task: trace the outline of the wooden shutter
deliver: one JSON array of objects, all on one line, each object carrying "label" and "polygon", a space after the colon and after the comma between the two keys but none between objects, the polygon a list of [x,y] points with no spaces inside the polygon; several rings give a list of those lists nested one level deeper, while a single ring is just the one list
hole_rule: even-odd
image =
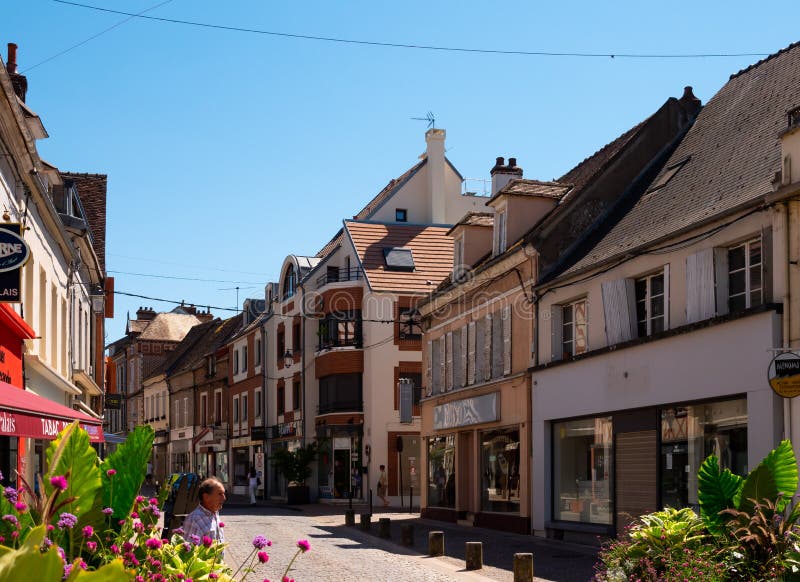
[{"label": "wooden shutter", "polygon": [[444,334],[438,338],[439,346],[439,393],[445,392],[446,387],[447,356],[446,345],[446,336]]},{"label": "wooden shutter", "polygon": [[716,303],[716,315],[724,315],[728,313],[729,309],[729,287],[728,283],[729,277],[728,252],[728,248],[713,248],[714,258],[715,287]]},{"label": "wooden shutter", "polygon": [[438,338],[432,342],[432,394],[437,394],[441,392],[441,386],[440,363],[441,359],[439,338]]},{"label": "wooden shutter", "polygon": [[475,383],[476,357],[476,322],[469,322],[467,330],[468,331],[467,336],[468,347],[467,352],[467,385],[471,385]]},{"label": "wooden shutter", "polygon": [[606,333],[608,345],[620,343],[637,337],[635,283],[634,279],[621,279],[603,282],[601,287],[603,301]]},{"label": "wooden shutter", "polygon": [[550,308],[551,332],[551,360],[556,361],[563,359],[563,311],[564,307],[561,305],[552,305]]},{"label": "wooden shutter", "polygon": [[459,330],[460,346],[460,353],[459,368],[460,372],[459,376],[460,380],[459,387],[466,386],[468,382],[467,378],[468,370],[468,329],[466,325]]},{"label": "wooden shutter", "polygon": [[427,360],[426,364],[425,375],[426,391],[428,396],[432,395],[433,390],[432,381],[432,360],[433,354],[432,341],[428,340],[427,343],[426,350]]},{"label": "wooden shutter", "polygon": [[492,335],[493,331],[492,322],[493,317],[492,314],[487,314],[485,318],[484,338],[485,342],[484,347],[484,364],[483,368],[484,372],[481,378],[482,380],[487,381],[491,379],[492,363]]},{"label": "wooden shutter", "polygon": [[452,332],[448,332],[445,337],[446,364],[445,368],[446,372],[445,383],[445,388],[448,392],[453,389],[454,382],[453,373],[453,339]]},{"label": "wooden shutter", "polygon": [[512,366],[511,351],[511,326],[512,322],[511,317],[511,306],[507,306],[503,308],[502,315],[503,329],[502,333],[503,339],[503,374],[507,375],[511,373]]},{"label": "wooden shutter", "polygon": [[686,257],[686,317],[687,323],[692,323],[710,318],[715,315],[716,291],[714,287],[714,248],[708,248]]},{"label": "wooden shutter", "polygon": [[481,318],[475,322],[475,349],[474,380],[476,383],[480,383],[484,381],[485,341],[485,319]]},{"label": "wooden shutter", "polygon": [[492,363],[491,378],[497,378],[503,375],[503,371],[503,321],[501,312],[497,312],[493,315],[492,322]]}]

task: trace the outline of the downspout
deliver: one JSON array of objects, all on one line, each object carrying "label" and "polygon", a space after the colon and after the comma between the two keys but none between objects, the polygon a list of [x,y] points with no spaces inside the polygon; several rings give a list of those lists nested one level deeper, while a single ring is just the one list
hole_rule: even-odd
[{"label": "downspout", "polygon": [[[782,327],[783,343],[784,348],[791,348],[791,299],[790,268],[791,262],[790,229],[790,212],[789,201],[783,203],[784,255],[784,276],[785,284],[783,302]],[[792,436],[792,428],[791,399],[783,398],[783,405],[784,439],[791,440]]]}]

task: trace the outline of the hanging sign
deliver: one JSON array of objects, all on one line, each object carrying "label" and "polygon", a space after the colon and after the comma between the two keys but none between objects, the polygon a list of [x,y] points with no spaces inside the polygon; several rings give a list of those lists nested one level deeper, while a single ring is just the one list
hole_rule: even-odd
[{"label": "hanging sign", "polygon": [[771,387],[777,394],[785,398],[793,398],[800,395],[800,354],[792,352],[786,352],[778,355],[771,361],[768,371],[768,379]]},{"label": "hanging sign", "polygon": [[21,301],[21,267],[26,263],[30,256],[30,251],[29,247],[21,235],[21,223],[0,223],[0,302],[15,303]]}]

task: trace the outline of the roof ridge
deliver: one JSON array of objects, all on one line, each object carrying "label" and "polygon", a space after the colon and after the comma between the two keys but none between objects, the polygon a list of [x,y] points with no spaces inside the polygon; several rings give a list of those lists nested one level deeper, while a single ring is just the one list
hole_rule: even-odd
[{"label": "roof ridge", "polygon": [[72,176],[88,177],[103,178],[108,178],[108,174],[94,173],[82,172],[78,172],[60,171],[61,175]]},{"label": "roof ridge", "polygon": [[800,41],[797,41],[771,54],[741,70],[736,73],[730,75],[729,81],[737,77],[742,75],[772,59],[797,47],[800,46]]}]

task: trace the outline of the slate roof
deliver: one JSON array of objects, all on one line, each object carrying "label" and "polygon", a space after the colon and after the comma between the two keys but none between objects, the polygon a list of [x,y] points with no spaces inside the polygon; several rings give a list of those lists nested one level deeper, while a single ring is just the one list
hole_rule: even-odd
[{"label": "slate roof", "polygon": [[73,181],[77,187],[79,198],[84,209],[92,236],[93,246],[100,263],[100,267],[105,275],[106,223],[107,175],[82,173],[61,172],[62,176]]},{"label": "slate roof", "polygon": [[487,204],[501,195],[540,197],[556,199],[561,199],[571,187],[569,183],[553,182],[549,182],[526,179],[512,179],[507,184],[491,197]]},{"label": "slate roof", "polygon": [[[184,341],[190,341],[191,345],[180,359],[174,362],[167,370],[169,374],[175,374],[195,368],[208,355],[227,343],[242,326],[243,317],[241,313],[225,320],[216,319],[192,328]],[[190,338],[193,334],[195,338]]]},{"label": "slate roof", "polygon": [[[449,275],[453,265],[453,239],[447,234],[450,227],[389,223],[378,223],[346,220],[344,224],[359,257],[367,280],[372,290],[377,291],[431,292]],[[403,247],[411,249],[415,267],[414,271],[394,271],[385,269],[384,249],[388,247]]]},{"label": "slate roof", "polygon": [[494,214],[489,212],[483,212],[469,211],[448,231],[448,235],[452,233],[458,226],[470,226],[493,227],[493,222]]},{"label": "slate roof", "polygon": [[154,319],[148,324],[139,337],[140,340],[172,341],[179,342],[184,338],[191,328],[202,322],[199,318],[193,315],[170,313],[158,313]]},{"label": "slate roof", "polygon": [[713,219],[739,207],[754,203],[773,190],[771,182],[781,166],[779,134],[787,125],[786,112],[800,104],[800,44],[795,44],[735,74],[703,108],[692,127],[653,183],[658,183],[662,175],[678,163],[685,161],[683,166],[662,188],[644,194],[627,214],[580,260],[566,272],[571,273],[602,263],[643,248],[682,230]]}]

